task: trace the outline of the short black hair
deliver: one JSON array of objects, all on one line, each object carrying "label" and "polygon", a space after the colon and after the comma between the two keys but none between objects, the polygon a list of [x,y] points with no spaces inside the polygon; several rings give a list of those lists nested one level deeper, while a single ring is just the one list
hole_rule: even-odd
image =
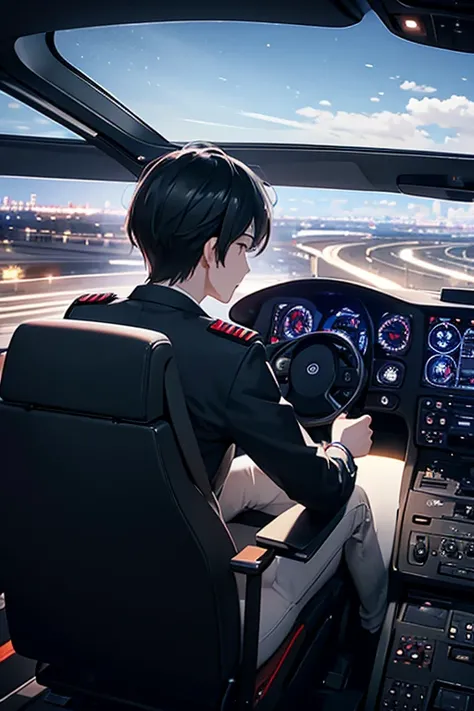
[{"label": "short black hair", "polygon": [[144,170],[137,184],[127,216],[126,231],[132,244],[139,248],[147,263],[149,270],[148,281],[175,284],[190,277],[201,259],[206,241],[216,237],[216,260],[223,264],[229,247],[252,226],[253,230],[252,252],[261,253],[268,244],[271,228],[272,202],[266,184],[248,167],[213,145],[191,144],[151,162]]}]

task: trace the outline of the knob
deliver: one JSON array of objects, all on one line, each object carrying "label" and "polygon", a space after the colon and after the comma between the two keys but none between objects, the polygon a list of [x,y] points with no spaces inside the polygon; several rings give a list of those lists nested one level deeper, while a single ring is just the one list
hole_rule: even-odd
[{"label": "knob", "polygon": [[[425,563],[428,557],[428,548],[425,540],[419,540],[415,545],[413,549],[413,556],[414,560],[418,563]],[[474,556],[474,551],[473,554]]]},{"label": "knob", "polygon": [[290,358],[286,357],[279,357],[275,362],[275,367],[279,374],[282,374],[288,372],[290,363]]},{"label": "knob", "polygon": [[457,556],[459,550],[457,542],[454,540],[445,540],[442,544],[442,549],[445,554],[449,557],[453,557]]}]

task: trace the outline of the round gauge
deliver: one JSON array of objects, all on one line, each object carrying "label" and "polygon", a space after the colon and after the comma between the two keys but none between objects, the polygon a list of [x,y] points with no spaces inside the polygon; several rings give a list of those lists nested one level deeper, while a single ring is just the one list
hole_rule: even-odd
[{"label": "round gauge", "polygon": [[427,362],[425,368],[425,380],[432,385],[439,387],[447,387],[455,385],[457,367],[454,359],[448,355],[437,355],[431,357]]},{"label": "round gauge", "polygon": [[386,362],[378,370],[376,376],[377,382],[381,385],[389,387],[400,387],[403,381],[405,370],[403,363],[391,362]]},{"label": "round gauge", "polygon": [[298,305],[299,306],[292,307],[286,314],[283,321],[282,330],[285,337],[289,339],[294,339],[311,332],[313,328],[313,317],[311,312],[304,306]]},{"label": "round gauge", "polygon": [[434,351],[441,354],[448,354],[454,352],[459,348],[461,341],[461,336],[459,331],[456,326],[448,322],[443,322],[433,327],[429,333],[428,340],[429,347]]},{"label": "round gauge", "polygon": [[349,337],[354,344],[362,354],[366,353],[369,339],[367,326],[359,314],[348,308],[344,308],[328,318],[323,325],[323,330],[338,332]]},{"label": "round gauge", "polygon": [[387,353],[403,353],[408,347],[410,342],[411,332],[410,322],[408,318],[400,315],[392,315],[384,318],[378,329],[378,343]]}]

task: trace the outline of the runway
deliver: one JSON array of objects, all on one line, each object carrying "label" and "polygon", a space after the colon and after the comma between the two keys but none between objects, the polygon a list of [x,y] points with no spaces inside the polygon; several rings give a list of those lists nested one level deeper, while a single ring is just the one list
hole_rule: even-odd
[{"label": "runway", "polygon": [[[377,238],[333,242],[326,240],[273,248],[272,260],[266,262],[256,260],[252,270],[234,296],[232,303],[249,293],[280,282],[308,276],[308,258],[315,257],[319,264],[331,269],[330,275],[336,278],[364,283],[390,293],[413,290],[436,293],[444,286],[470,287],[474,282],[474,240],[453,239],[448,243],[432,239],[416,239],[411,237],[407,239]],[[0,349],[7,347],[13,331],[23,321],[61,318],[72,301],[82,294],[92,292],[113,292],[124,298],[136,285],[145,281],[146,273],[137,255],[107,253],[106,269],[91,273],[84,273],[84,265],[91,269],[91,252],[38,245],[22,246],[14,248],[15,253],[0,250],[0,272],[16,261],[21,263],[23,278],[0,280]],[[210,299],[203,303],[203,308],[214,317],[227,318],[229,307]],[[49,276],[23,277],[30,267],[46,270],[51,266]],[[73,273],[58,275],[53,272],[61,269]],[[104,255],[95,255],[97,259],[104,265]],[[324,269],[319,268],[320,275],[325,276]]]}]

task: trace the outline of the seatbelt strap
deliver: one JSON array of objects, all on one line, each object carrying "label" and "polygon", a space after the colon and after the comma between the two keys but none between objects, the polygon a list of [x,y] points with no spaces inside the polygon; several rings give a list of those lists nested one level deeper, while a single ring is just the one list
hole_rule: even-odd
[{"label": "seatbelt strap", "polygon": [[172,425],[175,431],[178,446],[180,450],[191,478],[198,489],[217,513],[221,516],[220,508],[216,497],[212,489],[210,482],[189,416],[189,414],[183,393],[178,371],[175,363],[171,360],[166,367],[165,374],[165,391],[167,404]]}]

